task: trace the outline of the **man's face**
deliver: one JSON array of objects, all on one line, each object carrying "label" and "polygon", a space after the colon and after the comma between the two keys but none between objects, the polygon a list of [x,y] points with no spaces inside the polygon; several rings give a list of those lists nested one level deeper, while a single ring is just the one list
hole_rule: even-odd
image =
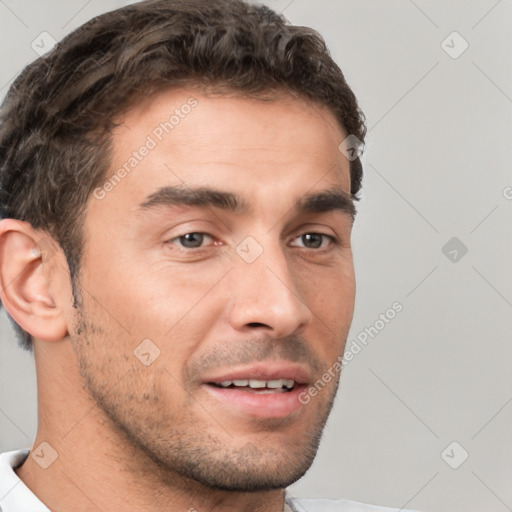
[{"label": "man's face", "polygon": [[[79,282],[83,301],[70,334],[87,391],[110,418],[110,425],[143,456],[169,471],[211,487],[243,491],[286,487],[305,473],[312,462],[337,389],[338,379],[326,379],[317,395],[303,406],[298,395],[319,380],[342,353],[352,318],[355,288],[350,238],[351,232],[349,162],[337,148],[346,135],[326,108],[289,97],[270,102],[228,97],[210,97],[177,89],[158,94],[126,113],[113,136],[113,157],[107,180],[117,171],[117,177],[90,197],[85,220],[85,247]],[[308,201],[310,195],[329,193]]]}]

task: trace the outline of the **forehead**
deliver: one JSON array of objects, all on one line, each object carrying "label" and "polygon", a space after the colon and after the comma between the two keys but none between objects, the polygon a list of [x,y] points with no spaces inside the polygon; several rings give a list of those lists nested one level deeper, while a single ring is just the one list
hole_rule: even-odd
[{"label": "forehead", "polygon": [[349,162],[337,148],[347,135],[328,108],[301,98],[281,94],[271,101],[243,98],[239,96],[206,95],[194,90],[176,89],[159,93],[138,103],[122,116],[113,135],[113,150],[110,168],[105,179],[114,185],[108,187],[109,203],[122,202],[133,205],[162,186],[190,185],[203,186],[207,184],[223,190],[231,190],[256,200],[260,194],[279,196],[283,202],[286,195],[296,196],[323,183],[337,186],[350,193]]}]

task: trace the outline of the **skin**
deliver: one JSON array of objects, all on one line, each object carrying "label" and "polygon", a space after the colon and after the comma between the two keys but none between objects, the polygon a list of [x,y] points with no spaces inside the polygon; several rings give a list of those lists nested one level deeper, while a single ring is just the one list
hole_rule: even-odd
[{"label": "skin", "polygon": [[[143,511],[184,510],[276,512],[283,510],[284,488],[305,473],[310,466],[337,389],[338,379],[333,379],[308,404],[281,418],[257,418],[211,396],[202,380],[255,362],[296,364],[306,371],[312,384],[342,355],[353,313],[355,288],[350,238],[353,220],[346,212],[298,213],[293,209],[302,195],[338,187],[350,195],[349,162],[337,148],[346,135],[328,109],[285,94],[271,102],[228,96],[213,96],[179,89],[157,93],[124,114],[113,138],[112,171],[120,168],[161,121],[193,95],[198,105],[127,175],[101,199],[90,196],[85,217],[85,244],[78,285],[80,308],[74,308],[67,263],[60,248],[40,254],[32,250],[38,239],[52,240],[29,225],[9,218],[0,222],[0,273],[3,304],[16,321],[33,335],[38,387],[39,424],[32,454],[16,473],[52,511],[125,510],[126,506]],[[160,187],[169,185],[208,186],[242,195],[251,211],[236,214],[216,207],[172,206],[141,210],[137,207]],[[264,251],[250,264],[236,252],[238,244],[250,235]],[[134,350],[147,338],[161,352],[148,367],[134,356]],[[42,442],[49,443],[59,456],[46,470],[34,458]],[[206,232],[201,249],[184,247],[182,234]],[[306,233],[325,233],[320,249],[303,239]]]}]

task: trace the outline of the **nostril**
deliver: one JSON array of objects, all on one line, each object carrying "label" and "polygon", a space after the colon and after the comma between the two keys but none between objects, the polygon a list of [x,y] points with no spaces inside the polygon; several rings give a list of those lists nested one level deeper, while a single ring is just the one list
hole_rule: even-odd
[{"label": "nostril", "polygon": [[257,322],[251,322],[247,324],[247,325],[251,327],[258,327],[262,326],[265,327],[269,327],[266,324]]}]

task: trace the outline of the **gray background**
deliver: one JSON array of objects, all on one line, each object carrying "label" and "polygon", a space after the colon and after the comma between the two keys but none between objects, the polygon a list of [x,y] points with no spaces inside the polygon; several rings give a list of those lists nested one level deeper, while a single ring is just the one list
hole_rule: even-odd
[{"label": "gray background", "polygon": [[[320,452],[309,474],[291,488],[295,495],[305,497],[344,497],[377,504],[441,512],[512,511],[512,376],[511,367],[512,285],[512,184],[510,143],[512,128],[512,1],[343,0],[337,1],[278,0],[267,3],[287,16],[293,23],[312,26],[321,32],[355,92],[367,116],[369,131],[366,154],[364,190],[354,233],[354,252],[358,285],[355,316],[348,344],[397,300],[404,308],[344,369],[338,402],[328,423]],[[57,40],[94,15],[129,3],[111,0],[26,1],[0,0],[0,98],[4,95],[13,78],[36,54],[30,45],[44,30]],[[18,349],[4,312],[0,319],[0,451],[30,446],[36,427],[36,389],[32,357]],[[456,245],[442,249],[453,236]],[[459,56],[466,40],[470,47]]]}]

